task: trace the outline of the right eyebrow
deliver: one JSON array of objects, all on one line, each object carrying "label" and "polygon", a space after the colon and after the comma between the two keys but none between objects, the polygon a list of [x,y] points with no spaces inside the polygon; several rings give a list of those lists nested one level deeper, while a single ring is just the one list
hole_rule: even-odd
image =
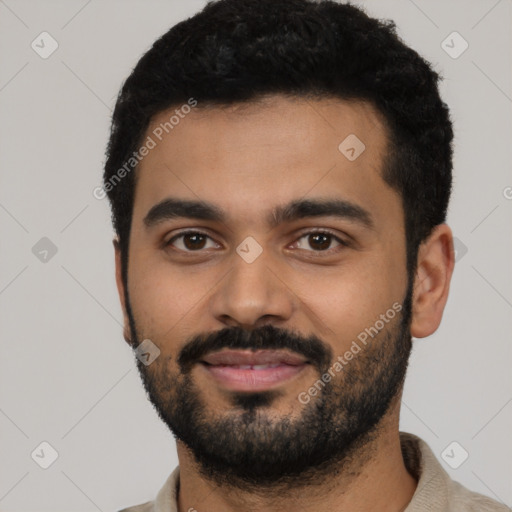
[{"label": "right eyebrow", "polygon": [[225,214],[219,208],[212,204],[205,201],[187,200],[172,198],[167,198],[151,208],[144,219],[145,226],[149,228],[163,221],[175,218],[189,218],[203,220],[215,221],[224,223],[226,221]]},{"label": "right eyebrow", "polygon": [[[374,229],[374,223],[371,215],[367,210],[356,204],[342,199],[335,198],[300,199],[292,201],[287,204],[275,207],[267,217],[267,223],[272,228],[284,223],[304,218],[322,217],[332,216],[357,222],[369,229]],[[227,223],[227,214],[220,208],[212,203],[200,200],[187,200],[169,197],[163,200],[152,207],[144,218],[144,224],[148,228],[166,220],[177,218],[187,218]]]}]

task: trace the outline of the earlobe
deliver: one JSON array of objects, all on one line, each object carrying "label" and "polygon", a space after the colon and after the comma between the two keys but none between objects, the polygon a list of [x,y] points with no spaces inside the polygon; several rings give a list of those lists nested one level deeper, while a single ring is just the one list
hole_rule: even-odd
[{"label": "earlobe", "polygon": [[125,294],[125,286],[123,280],[122,255],[120,245],[118,238],[114,238],[113,242],[115,253],[115,272],[117,289],[123,313],[123,336],[126,342],[131,346],[133,345],[131,338],[131,333],[129,320],[126,307]]},{"label": "earlobe", "polygon": [[420,246],[418,253],[417,268],[414,285],[411,327],[411,335],[416,338],[426,337],[434,333],[439,326],[448,296],[450,283],[454,265],[453,235],[450,228],[445,223],[435,227],[431,234]]}]

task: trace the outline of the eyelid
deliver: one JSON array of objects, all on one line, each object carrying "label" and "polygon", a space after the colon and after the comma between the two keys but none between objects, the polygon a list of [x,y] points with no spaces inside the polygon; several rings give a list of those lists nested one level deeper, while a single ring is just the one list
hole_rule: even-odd
[{"label": "eyelid", "polygon": [[[217,244],[218,243],[210,234],[199,229],[193,229],[189,228],[175,234],[167,240],[163,240],[163,246],[164,250],[167,246],[170,246],[173,241],[179,238],[188,234],[198,234],[204,236],[208,238]],[[184,251],[180,249],[177,249],[178,251],[191,253],[195,252],[199,253],[200,252],[204,252],[204,250],[192,251]]]},{"label": "eyelid", "polygon": [[[343,238],[338,234],[328,228],[306,228],[306,230],[297,235],[297,237],[294,243],[308,235],[319,234],[325,234],[331,237],[338,242],[341,247],[348,247],[351,245],[348,241]],[[320,255],[323,254],[330,255],[336,252],[337,247],[329,249],[322,251],[318,251],[302,249],[307,252],[316,254]]]},{"label": "eyelid", "polygon": [[[343,247],[349,247],[350,243],[328,228],[304,228],[305,230],[297,234],[294,243],[308,235],[317,234],[325,234],[330,236]],[[168,240],[163,242],[163,247],[164,249],[172,245],[172,242],[177,239],[188,234],[198,234],[206,237],[213,241],[214,243],[219,244],[211,235],[206,232],[202,231],[198,228],[192,229],[189,228],[175,234]],[[303,249],[307,252],[321,254],[332,254],[333,250],[335,253],[336,247],[322,251],[318,251]],[[205,252],[205,249],[200,249],[196,251],[178,249],[174,249],[183,253],[200,253]]]}]

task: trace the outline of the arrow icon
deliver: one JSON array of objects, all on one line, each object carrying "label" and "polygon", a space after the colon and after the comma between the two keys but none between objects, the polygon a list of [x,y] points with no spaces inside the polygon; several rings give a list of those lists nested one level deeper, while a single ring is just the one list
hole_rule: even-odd
[{"label": "arrow icon", "polygon": [[458,442],[454,441],[445,448],[441,454],[442,459],[453,469],[457,469],[466,461],[469,456],[469,453]]},{"label": "arrow icon", "polygon": [[248,236],[237,246],[236,251],[240,256],[246,263],[251,263],[257,259],[261,253],[262,253],[263,249],[253,237]]},{"label": "arrow icon", "polygon": [[338,146],[338,150],[350,161],[354,161],[364,152],[366,147],[362,141],[354,134],[349,134]]},{"label": "arrow icon", "polygon": [[32,248],[32,252],[37,259],[45,264],[51,260],[55,255],[58,251],[57,247],[48,237],[42,237]]},{"label": "arrow icon", "polygon": [[446,37],[441,43],[440,45],[443,50],[447,55],[453,59],[459,58],[468,48],[469,44],[459,32],[454,31],[449,34]]},{"label": "arrow icon", "polygon": [[58,43],[52,35],[45,31],[43,31],[32,40],[30,47],[43,59],[47,59],[58,49],[59,45]]},{"label": "arrow icon", "polygon": [[30,455],[32,459],[40,468],[45,469],[49,468],[58,458],[59,454],[51,444],[45,441],[43,441],[32,451]]},{"label": "arrow icon", "polygon": [[160,349],[149,339],[144,339],[139,345],[136,350],[136,358],[140,361],[146,366],[150,365],[160,354]]}]

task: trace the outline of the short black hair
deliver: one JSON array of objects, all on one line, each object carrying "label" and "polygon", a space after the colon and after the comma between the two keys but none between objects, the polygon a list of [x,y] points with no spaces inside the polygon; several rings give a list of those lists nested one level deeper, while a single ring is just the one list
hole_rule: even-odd
[{"label": "short black hair", "polygon": [[384,119],[389,133],[388,153],[383,164],[382,177],[402,198],[407,246],[407,265],[410,276],[415,269],[418,248],[435,226],[445,221],[452,183],[452,126],[447,105],[441,100],[438,89],[439,74],[415,51],[403,43],[397,34],[394,21],[371,18],[359,6],[327,0],[220,0],[208,2],[202,11],[174,26],[156,41],[139,61],[121,88],[113,114],[110,138],[107,148],[104,176],[104,187],[111,203],[113,224],[119,240],[122,255],[125,283],[128,259],[128,250],[134,198],[136,161],[131,157],[141,144],[151,119],[158,113],[171,107],[189,103],[192,97],[201,107],[212,107],[257,100],[269,94],[282,94],[295,97],[332,98],[367,101],[374,106]]}]

